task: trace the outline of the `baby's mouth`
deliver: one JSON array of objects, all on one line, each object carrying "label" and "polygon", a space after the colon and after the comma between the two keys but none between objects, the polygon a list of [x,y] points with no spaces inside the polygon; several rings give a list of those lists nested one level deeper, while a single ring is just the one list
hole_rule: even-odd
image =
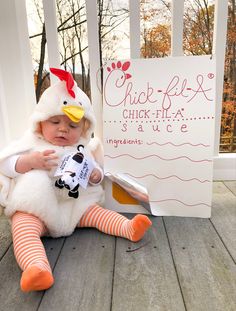
[{"label": "baby's mouth", "polygon": [[63,136],[57,136],[56,139],[65,140],[67,140],[67,138]]}]

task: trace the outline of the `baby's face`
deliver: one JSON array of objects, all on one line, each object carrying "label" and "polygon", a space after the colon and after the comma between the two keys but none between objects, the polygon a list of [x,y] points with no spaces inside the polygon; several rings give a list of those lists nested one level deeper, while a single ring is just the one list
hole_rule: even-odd
[{"label": "baby's face", "polygon": [[50,118],[46,120],[41,122],[41,131],[44,138],[47,141],[54,145],[61,146],[70,146],[76,144],[79,140],[82,135],[84,130],[84,126],[85,122],[84,119],[81,119],[80,122],[76,123],[72,121],[65,115],[58,115]]}]

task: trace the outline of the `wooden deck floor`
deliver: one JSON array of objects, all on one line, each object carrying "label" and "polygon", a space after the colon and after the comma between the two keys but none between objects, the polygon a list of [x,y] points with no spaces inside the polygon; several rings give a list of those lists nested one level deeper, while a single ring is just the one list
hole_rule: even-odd
[{"label": "wooden deck floor", "polygon": [[236,311],[236,182],[215,182],[214,187],[212,219],[179,218],[175,217],[152,217],[153,227],[140,243],[132,243],[126,240],[105,235],[95,230],[85,229],[77,230],[71,237],[56,239],[44,239],[45,244],[55,276],[55,284],[49,291],[26,294],[22,293],[19,288],[19,282],[21,273],[14,259],[8,221],[2,216],[0,220],[0,310],[8,311],[17,310],[44,310],[71,311],[75,310],[86,311],[156,311],[180,311],[184,310],[193,311]]}]

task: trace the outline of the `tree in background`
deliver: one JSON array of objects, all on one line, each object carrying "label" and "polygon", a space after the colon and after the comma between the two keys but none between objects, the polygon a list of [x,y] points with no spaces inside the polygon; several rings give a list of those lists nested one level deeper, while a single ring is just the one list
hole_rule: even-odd
[{"label": "tree in background", "polygon": [[[207,0],[193,0],[195,1],[186,0],[185,4],[183,38],[183,50],[185,55],[196,55],[211,54],[212,48],[214,12],[214,6],[209,4]],[[159,7],[154,7],[154,0],[142,0],[141,3],[143,27],[143,38],[142,53],[143,57],[162,57],[170,54],[171,11],[170,1],[161,0],[162,6],[159,3]],[[148,51],[148,47],[150,47],[150,51]]]},{"label": "tree in background", "polygon": [[228,26],[226,51],[225,64],[224,91],[223,96],[223,105],[221,123],[221,152],[236,152],[236,36],[235,13],[235,0],[230,0],[229,3]]},{"label": "tree in background", "polygon": [[184,23],[183,40],[184,50],[185,54],[198,55],[211,54],[212,52],[213,29],[214,15],[214,6],[208,4],[208,1],[202,0],[195,0],[194,2],[190,1],[187,2],[185,11],[184,16]]},{"label": "tree in background", "polygon": [[170,31],[168,25],[162,25],[160,24],[153,28],[145,34],[144,35],[144,43],[141,49],[141,52],[144,58],[163,57],[168,56],[170,49],[171,42]]},{"label": "tree in background", "polygon": [[[164,1],[163,5],[158,5],[152,0],[140,0],[141,20],[141,34],[143,43],[141,47],[141,55],[145,58],[164,57],[170,54],[171,41],[170,28],[170,7],[168,2]],[[167,10],[164,9],[167,8]]]},{"label": "tree in background", "polygon": [[226,100],[235,101],[236,99],[236,34],[235,5],[235,0],[230,0],[229,3],[228,27],[227,38],[226,54],[225,69],[225,74],[228,85],[229,88],[226,90],[225,94],[225,98]]}]

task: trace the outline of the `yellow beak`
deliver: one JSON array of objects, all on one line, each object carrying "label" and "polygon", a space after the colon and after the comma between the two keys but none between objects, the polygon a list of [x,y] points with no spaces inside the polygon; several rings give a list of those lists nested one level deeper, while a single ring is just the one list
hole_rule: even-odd
[{"label": "yellow beak", "polygon": [[66,106],[62,108],[62,110],[72,121],[77,123],[83,118],[84,114],[84,109],[82,107],[76,106]]}]

